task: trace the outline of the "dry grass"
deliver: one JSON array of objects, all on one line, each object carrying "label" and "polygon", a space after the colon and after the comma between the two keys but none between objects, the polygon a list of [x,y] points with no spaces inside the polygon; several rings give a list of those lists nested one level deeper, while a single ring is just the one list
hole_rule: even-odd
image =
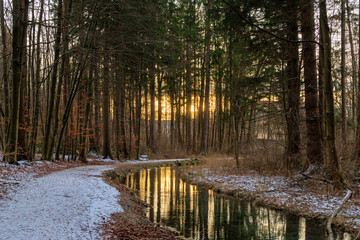
[{"label": "dry grass", "polygon": [[[299,181],[294,179],[295,176],[290,174],[283,165],[283,159],[275,154],[271,157],[268,155],[263,155],[254,153],[251,157],[243,157],[239,158],[239,167],[237,168],[235,159],[230,155],[213,154],[199,158],[199,165],[193,167],[191,171],[200,171],[205,168],[213,170],[217,175],[224,176],[235,175],[239,176],[251,174],[263,176],[287,176],[288,181],[293,183],[305,190],[324,195],[336,195],[340,193],[320,174],[312,176],[314,178],[303,178]],[[349,171],[355,167],[350,164],[343,170]]]},{"label": "dry grass", "polygon": [[284,167],[283,156],[275,152],[270,152],[264,153],[259,151],[250,153],[246,156],[244,155],[239,158],[239,167],[237,167],[235,158],[230,155],[218,154],[214,153],[204,156],[198,158],[200,162],[198,168],[205,168],[216,169],[223,174],[243,174],[247,172],[253,172],[253,171],[267,175],[281,174],[282,175],[287,173]]}]

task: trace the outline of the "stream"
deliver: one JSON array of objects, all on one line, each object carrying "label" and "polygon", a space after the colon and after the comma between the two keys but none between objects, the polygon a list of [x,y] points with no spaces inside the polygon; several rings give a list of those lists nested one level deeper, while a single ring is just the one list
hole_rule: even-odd
[{"label": "stream", "polygon": [[[257,240],[282,239],[316,240],[327,239],[325,226],[316,221],[307,219],[293,215],[286,214],[281,211],[252,205],[251,203],[220,194],[218,194],[211,190],[198,187],[184,182],[180,177],[180,169],[171,167],[161,167],[163,168],[148,169],[139,171],[127,176],[125,184],[130,188],[138,190],[139,197],[148,204],[146,214],[149,219],[157,224],[174,228],[187,238],[194,239],[240,239]],[[346,233],[335,236],[335,239],[351,240],[351,236]]]}]

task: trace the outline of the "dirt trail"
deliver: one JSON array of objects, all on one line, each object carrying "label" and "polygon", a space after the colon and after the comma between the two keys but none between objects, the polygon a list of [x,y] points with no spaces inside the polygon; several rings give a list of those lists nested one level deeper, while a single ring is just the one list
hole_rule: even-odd
[{"label": "dirt trail", "polygon": [[98,224],[103,222],[110,217],[112,213],[124,211],[118,203],[119,192],[114,188],[105,183],[101,177],[101,173],[105,170],[112,169],[117,165],[104,165],[100,166],[83,166],[52,173],[26,182],[21,182],[19,187],[14,192],[9,195],[10,199],[0,199],[0,240],[8,240],[12,239],[16,240],[47,239],[100,239],[99,232],[97,228]]}]

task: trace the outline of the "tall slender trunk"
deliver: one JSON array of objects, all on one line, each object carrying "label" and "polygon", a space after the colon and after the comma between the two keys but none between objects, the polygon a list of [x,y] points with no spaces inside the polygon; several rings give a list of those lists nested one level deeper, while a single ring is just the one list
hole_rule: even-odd
[{"label": "tall slender trunk", "polygon": [[[308,165],[313,164],[319,167],[323,163],[322,144],[322,139],[320,129],[318,99],[317,90],[318,92],[316,65],[316,47],[314,43],[309,42],[305,42],[302,44],[303,52],[304,73],[305,89],[305,104],[307,137],[307,159]],[[301,31],[303,40],[315,40],[314,6],[312,0],[300,0],[301,12]]]},{"label": "tall slender trunk", "polygon": [[157,79],[158,91],[157,97],[158,101],[158,119],[157,124],[158,122],[157,131],[157,142],[159,142],[161,138],[162,128],[162,74],[160,69],[158,69],[158,75]]},{"label": "tall slender trunk", "polygon": [[[231,37],[229,37],[228,56],[229,68],[228,72],[229,76],[229,81],[227,85],[227,90],[226,105],[228,108],[230,112],[231,110],[231,102],[230,87],[233,82],[233,41]],[[232,121],[231,117],[228,117],[227,130],[227,140],[228,152],[232,151],[231,150],[231,142],[232,140],[230,136],[231,136],[232,128],[231,121]]]},{"label": "tall slender trunk", "polygon": [[5,155],[4,160],[10,163],[18,163],[16,158],[18,143],[19,114],[20,108],[20,95],[22,72],[21,66],[22,62],[26,49],[25,45],[27,20],[25,17],[27,14],[29,2],[28,0],[13,0],[13,32],[12,47],[13,51],[12,56],[12,89],[13,89],[11,98],[12,98],[9,124],[10,124],[8,139],[5,151]]},{"label": "tall slender trunk", "polygon": [[149,72],[150,84],[149,93],[150,91],[150,128],[149,137],[150,145],[150,149],[154,152],[156,151],[155,128],[155,67],[153,64],[150,68]]},{"label": "tall slender trunk", "polygon": [[[67,56],[65,56],[63,60],[65,62],[63,71],[61,73],[63,76],[63,86],[62,90],[63,106],[65,107],[67,103],[68,97],[68,92],[69,92],[68,88],[70,80],[70,64],[69,57]],[[63,12],[64,16],[66,14],[69,16],[70,11],[71,12],[73,0],[66,0],[68,1],[63,1]],[[64,25],[63,31],[65,35],[66,32],[67,34],[68,28],[66,25],[66,24],[68,20],[68,16],[63,19]],[[69,51],[68,50],[68,42],[66,42],[65,46],[64,44],[65,52]],[[83,12],[83,7],[82,10]]]},{"label": "tall slender trunk", "polygon": [[[324,159],[327,157],[326,154],[324,143],[325,143],[325,113],[324,115],[325,110],[324,89],[324,76],[323,72],[324,68],[324,52],[322,46],[320,45],[318,49],[319,51],[319,57],[318,72],[318,76],[319,96],[319,120],[321,137],[323,144],[322,149],[324,157]],[[320,35],[319,40],[322,45],[323,43],[323,37],[321,33],[322,29],[321,24],[319,27]]]},{"label": "tall slender trunk", "polygon": [[[101,127],[100,106],[100,99],[96,99],[98,100],[94,101],[94,149],[92,150],[95,150],[97,154],[100,154],[100,135]],[[95,84],[94,88],[94,92],[95,96],[101,96],[101,93],[99,85],[99,67],[97,63],[94,70],[94,79],[97,79],[97,84]]]},{"label": "tall slender trunk", "polygon": [[25,117],[26,111],[25,101],[27,84],[27,56],[26,52],[27,40],[26,34],[27,36],[27,29],[28,11],[24,11],[24,17],[23,21],[27,22],[26,23],[26,24],[22,30],[23,31],[22,36],[26,37],[23,41],[22,49],[24,47],[23,54],[21,61],[21,76],[20,99],[19,120],[18,139],[18,147],[17,160],[27,160],[28,158],[28,153],[26,137],[27,137],[27,125]]},{"label": "tall slender trunk", "polygon": [[141,101],[142,91],[143,73],[143,56],[141,56],[140,65],[140,70],[135,87],[136,105],[136,117],[134,118],[136,122],[135,121],[136,126],[135,130],[136,136],[136,159],[139,159],[140,155],[141,133]]},{"label": "tall slender trunk", "polygon": [[[355,154],[357,158],[358,162],[359,165],[360,161],[360,61],[358,61],[358,83],[358,87],[357,106],[357,117],[356,136],[356,145]],[[359,19],[359,23],[358,36],[360,40],[360,17]],[[358,48],[358,59],[360,59],[360,48]],[[360,7],[359,9],[359,15],[360,13]],[[360,0],[359,0],[359,4],[360,4]]]},{"label": "tall slender trunk", "polygon": [[[58,79],[58,84],[56,92],[56,96],[54,112],[54,128],[52,133],[51,133],[49,149],[52,154],[54,148],[55,142],[58,132],[59,126],[60,128],[59,119],[59,113],[61,101],[61,96],[63,81],[65,76],[69,57],[67,52],[68,50],[69,40],[68,33],[66,25],[67,25],[67,19],[70,14],[71,10],[71,0],[69,2],[69,7],[64,1],[63,8],[63,13],[64,18],[62,21],[62,33],[63,43],[60,72]],[[82,159],[83,162],[86,162],[86,159]],[[54,160],[58,160],[60,159],[56,159]]]},{"label": "tall slender trunk", "polygon": [[191,111],[192,103],[192,86],[191,65],[191,59],[190,44],[188,41],[187,45],[186,56],[186,135],[186,150],[188,154],[190,153],[192,148],[191,127],[191,121],[192,115]]},{"label": "tall slender trunk", "polygon": [[180,148],[183,148],[183,140],[181,132],[181,106],[180,104],[181,94],[178,94],[178,92],[175,93],[175,98],[177,102],[176,103],[176,122],[177,138],[178,144]]},{"label": "tall slender trunk", "polygon": [[324,82],[325,111],[326,142],[326,145],[328,157],[328,161],[327,166],[329,167],[332,178],[336,187],[339,188],[343,187],[345,183],[344,177],[342,173],[340,163],[337,155],[337,151],[335,141],[335,130],[334,111],[334,107],[333,86],[331,72],[331,46],[329,29],[327,15],[326,4],[326,0],[320,0],[320,21],[323,40],[324,68],[323,72]]},{"label": "tall slender trunk", "polygon": [[170,128],[170,149],[173,153],[174,149],[174,137],[175,133],[174,118],[175,118],[174,113],[174,94],[172,93],[170,93],[170,102],[171,108],[170,113],[171,117]]},{"label": "tall slender trunk", "polygon": [[71,111],[73,104],[74,101],[80,86],[80,80],[82,77],[85,67],[87,58],[87,54],[84,59],[80,59],[78,65],[75,69],[74,74],[72,80],[73,84],[70,92],[68,100],[66,105],[64,114],[62,120],[62,125],[61,129],[59,133],[58,139],[55,156],[55,159],[59,159],[60,152],[61,148],[62,139],[67,128],[67,122],[68,122],[71,115]]},{"label": "tall slender trunk", "polygon": [[119,119],[120,129],[120,138],[122,149],[122,153],[124,158],[128,158],[129,153],[128,152],[126,141],[125,124],[125,79],[123,66],[122,62],[122,58],[121,57],[119,62],[120,66],[120,81],[119,85],[120,93],[120,99],[119,113],[120,121]]},{"label": "tall slender trunk", "polygon": [[62,19],[62,0],[58,0],[57,26],[54,47],[54,61],[50,85],[50,89],[48,101],[49,101],[48,105],[46,121],[45,130],[43,150],[42,160],[50,160],[52,153],[52,149],[50,149],[51,144],[50,140],[51,134],[54,115],[54,108],[56,96],[56,87],[58,70],[60,51],[61,47]]},{"label": "tall slender trunk", "polygon": [[[287,151],[288,163],[296,163],[298,160],[298,156],[300,152],[300,142],[301,144],[300,135],[299,107],[300,101],[300,80],[298,70],[299,55],[298,50],[298,45],[293,43],[287,43],[287,75],[288,97],[287,127],[288,133],[288,142]],[[287,29],[288,39],[295,41],[299,40],[298,39],[298,20],[297,16],[298,8],[298,3],[290,0],[288,0],[288,12]]]},{"label": "tall slender trunk", "polygon": [[204,65],[205,61],[204,60],[204,55],[203,57],[202,55],[201,60],[202,58],[200,66],[201,70],[200,77],[200,91],[199,95],[200,95],[198,111],[198,119],[199,117],[198,126],[198,138],[200,139],[199,148],[200,148],[202,136],[204,116],[204,99],[205,81],[205,72]]},{"label": "tall slender trunk", "polygon": [[85,113],[83,117],[83,120],[81,128],[80,137],[80,149],[79,160],[83,162],[87,162],[86,149],[86,136],[89,135],[88,124],[89,126],[89,119],[91,110],[92,96],[92,88],[93,74],[93,70],[94,66],[92,65],[90,66],[89,75],[87,81],[87,86],[86,90],[87,94],[86,99],[86,104]]},{"label": "tall slender trunk", "polygon": [[4,8],[4,1],[0,0],[0,10],[1,38],[1,42],[3,46],[2,51],[2,69],[3,73],[2,78],[4,93],[4,126],[5,136],[4,141],[6,141],[6,136],[8,128],[9,117],[10,113],[10,99],[9,92],[10,94],[9,83],[9,75],[8,62],[8,58],[7,53],[8,55],[7,36],[7,30],[5,22],[4,13],[5,15]]},{"label": "tall slender trunk", "polygon": [[102,155],[104,159],[108,158],[112,159],[112,157],[110,145],[110,94],[109,83],[111,80],[109,72],[109,59],[108,57],[104,57],[103,79],[102,80],[102,91],[103,95],[102,98],[103,112],[102,110],[103,116],[103,148]]},{"label": "tall slender trunk", "polygon": [[34,94],[33,105],[34,111],[32,119],[32,131],[30,147],[30,159],[34,159],[36,151],[36,146],[38,131],[38,121],[40,109],[39,85],[40,79],[41,58],[40,56],[41,50],[40,52],[41,47],[40,47],[41,25],[43,17],[44,5],[44,0],[41,0],[41,4],[40,8],[39,19],[38,29],[36,39],[36,43],[38,44],[36,48],[36,64],[35,77],[33,81],[33,88]]},{"label": "tall slender trunk", "polygon": [[347,144],[346,121],[347,118],[346,115],[346,76],[345,67],[346,61],[345,56],[346,58],[345,51],[345,46],[346,42],[345,33],[345,0],[341,0],[341,105],[342,121],[341,125],[342,133],[342,137],[343,145],[346,153]]},{"label": "tall slender trunk", "polygon": [[145,114],[145,120],[144,118],[145,124],[145,132],[146,146],[148,147],[150,146],[149,137],[149,122],[148,105],[148,92],[149,88],[147,83],[145,83],[144,90],[144,96]]},{"label": "tall slender trunk", "polygon": [[210,52],[211,36],[210,21],[209,16],[210,0],[209,0],[207,4],[207,14],[205,26],[206,30],[205,37],[205,61],[204,65],[205,69],[205,105],[204,112],[203,127],[202,136],[201,147],[201,151],[206,154],[208,151],[209,143],[209,127],[210,95]]},{"label": "tall slender trunk", "polygon": [[350,9],[349,5],[348,0],[346,0],[347,18],[348,33],[349,39],[351,56],[352,70],[352,122],[356,123],[356,106],[357,90],[356,92],[357,84],[357,69],[355,53],[354,46],[353,38],[352,29],[350,18]]},{"label": "tall slender trunk", "polygon": [[223,75],[222,68],[219,64],[218,69],[219,67],[219,72],[216,84],[216,111],[217,115],[216,120],[217,137],[216,142],[217,142],[216,146],[216,150],[220,152],[222,151],[222,147],[223,129],[223,111],[222,107],[223,103],[222,84],[223,79],[222,77]]}]

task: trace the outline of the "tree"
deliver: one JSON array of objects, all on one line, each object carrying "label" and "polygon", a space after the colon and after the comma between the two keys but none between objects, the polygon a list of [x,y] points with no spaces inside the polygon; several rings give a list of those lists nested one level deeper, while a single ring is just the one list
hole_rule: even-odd
[{"label": "tree", "polygon": [[[8,31],[5,24],[4,9],[4,1],[0,0],[0,11],[1,17],[0,15],[1,33],[1,42],[3,46],[2,53],[2,63],[3,73],[2,78],[4,93],[4,116],[3,114],[4,122],[4,132],[6,133],[8,128],[9,114],[10,114],[9,101],[10,100],[9,93],[10,92],[9,87],[8,65],[8,60],[7,53],[8,55],[7,31]],[[2,143],[2,148],[4,147],[3,144],[6,140],[6,136],[3,136]]]},{"label": "tree", "polygon": [[[314,43],[310,42],[302,42],[303,54],[304,71],[305,91],[305,103],[307,138],[306,136],[307,144],[307,166],[313,164],[319,167],[323,163],[322,144],[322,139],[320,129],[318,99],[318,90],[316,67],[316,48]],[[301,31],[303,40],[315,40],[314,6],[312,1],[306,0],[300,0],[301,12]]]},{"label": "tree", "polygon": [[103,69],[102,90],[102,102],[103,124],[103,148],[102,155],[104,159],[108,158],[112,159],[110,144],[110,100],[109,83],[110,79],[109,68],[108,63],[109,65],[109,58],[105,56],[103,59],[104,69]]},{"label": "tree", "polygon": [[54,62],[53,66],[51,79],[50,84],[50,93],[46,119],[43,150],[42,160],[52,160],[52,150],[51,142],[55,140],[50,139],[52,135],[52,130],[54,115],[57,114],[54,110],[55,105],[56,93],[56,87],[58,72],[58,68],[60,57],[61,44],[62,26],[62,0],[58,0],[57,21],[57,25],[55,41],[54,48]]},{"label": "tree", "polygon": [[207,3],[206,8],[206,12],[207,12],[206,16],[205,31],[205,64],[204,62],[205,68],[205,106],[204,110],[203,127],[201,145],[201,150],[203,153],[207,153],[208,149],[209,139],[209,128],[210,96],[210,53],[211,35],[209,10],[210,11],[211,4],[210,0]]},{"label": "tree", "polygon": [[[287,117],[288,144],[287,149],[288,161],[292,162],[297,160],[299,156],[300,150],[300,126],[299,115],[300,93],[300,81],[298,69],[299,56],[298,51],[298,44],[289,42],[287,45],[287,76],[288,98],[288,107],[286,115]],[[298,41],[298,19],[297,15],[298,9],[298,1],[287,1],[288,6],[287,25],[287,38],[292,41]]]},{"label": "tree", "polygon": [[16,158],[17,154],[18,140],[19,118],[20,110],[20,93],[21,89],[22,69],[22,65],[26,50],[25,44],[26,38],[27,14],[29,2],[28,0],[13,0],[13,21],[12,60],[12,90],[13,88],[11,99],[11,107],[9,125],[10,123],[9,133],[6,147],[5,152],[5,161],[12,163],[18,163]]},{"label": "tree", "polygon": [[325,116],[326,138],[326,145],[328,160],[327,164],[329,168],[331,176],[333,180],[336,187],[339,188],[343,187],[345,183],[337,153],[335,141],[335,133],[334,110],[334,106],[333,87],[331,71],[331,45],[330,38],[328,21],[327,17],[326,0],[320,0],[319,4],[320,12],[320,17],[321,33],[323,41],[322,44],[324,60],[323,71],[324,87],[325,109]]},{"label": "tree", "polygon": [[29,155],[31,160],[34,159],[36,150],[36,146],[38,134],[38,122],[40,111],[40,96],[39,92],[40,88],[39,84],[40,82],[41,58],[40,56],[41,50],[40,44],[41,30],[41,25],[43,17],[44,7],[44,1],[42,0],[41,3],[39,17],[39,21],[37,33],[36,38],[37,47],[36,48],[36,65],[35,74],[33,82],[33,89],[34,93],[33,102],[34,100],[33,107],[33,112],[32,131],[30,143],[30,153]]},{"label": "tree", "polygon": [[345,4],[345,0],[341,0],[341,110],[342,122],[341,126],[342,132],[342,140],[345,148],[347,147],[346,118],[346,92],[345,88],[346,82],[346,76],[345,67],[346,61],[345,56],[346,58],[345,49],[346,42],[345,33]]}]

